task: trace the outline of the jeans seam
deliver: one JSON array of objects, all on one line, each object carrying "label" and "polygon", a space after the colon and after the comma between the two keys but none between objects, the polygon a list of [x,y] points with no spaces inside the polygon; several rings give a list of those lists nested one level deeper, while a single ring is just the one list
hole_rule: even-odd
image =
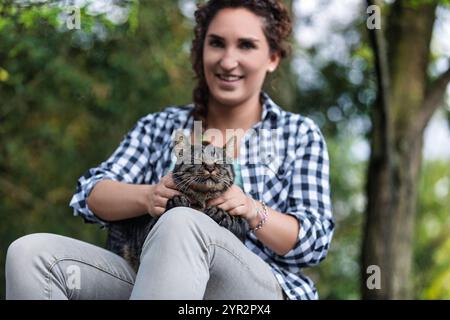
[{"label": "jeans seam", "polygon": [[123,279],[119,276],[113,273],[98,266],[92,264],[83,260],[74,258],[57,258],[49,266],[46,278],[47,282],[47,287],[45,291],[48,291],[48,296],[50,301],[52,298],[52,293],[50,279],[50,275],[52,271],[52,270],[59,262],[66,261],[73,261],[85,264],[105,273],[110,275],[115,278],[122,281],[134,286],[134,283],[132,283],[125,279]]},{"label": "jeans seam", "polygon": [[[212,243],[208,244],[207,243],[207,247],[214,246],[216,246],[228,252],[229,253],[239,261],[248,271],[252,271],[252,270],[248,264],[244,262],[242,258],[238,255],[237,256],[234,252],[220,244],[210,242]],[[259,281],[260,282],[268,287],[273,287],[273,284],[265,281],[258,277],[254,276],[255,280]],[[278,286],[278,281],[274,274],[275,282]],[[270,270],[271,274],[273,274],[272,270],[271,269],[269,264],[268,266]],[[253,275],[253,272],[251,272],[249,273]],[[263,263],[265,263],[267,264],[264,260]]]}]

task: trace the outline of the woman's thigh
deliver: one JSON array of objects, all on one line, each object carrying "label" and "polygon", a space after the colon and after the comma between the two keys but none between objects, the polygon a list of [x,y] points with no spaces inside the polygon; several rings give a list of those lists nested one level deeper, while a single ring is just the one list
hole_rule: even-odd
[{"label": "woman's thigh", "polygon": [[163,214],[147,238],[141,258],[141,265],[136,282],[134,296],[144,299],[148,297],[168,299],[193,299],[201,297],[205,299],[283,299],[282,290],[269,265],[249,249],[235,236],[231,232],[220,226],[209,217],[203,213],[193,209],[184,207],[177,207]]},{"label": "woman's thigh", "polygon": [[128,299],[131,293],[136,274],[124,259],[113,253],[97,246],[71,238],[47,233],[38,233],[28,235],[18,239],[11,244],[7,252],[6,269],[6,299]]}]

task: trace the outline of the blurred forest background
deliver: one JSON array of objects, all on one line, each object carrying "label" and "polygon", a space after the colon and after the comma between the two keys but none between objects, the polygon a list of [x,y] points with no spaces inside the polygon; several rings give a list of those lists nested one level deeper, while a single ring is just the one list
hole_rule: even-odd
[{"label": "blurred forest background", "polygon": [[[313,118],[320,126],[327,140],[330,155],[333,204],[337,227],[328,257],[320,266],[305,271],[315,280],[321,299],[399,298],[430,299],[450,299],[450,154],[449,131],[450,112],[448,88],[450,60],[450,10],[447,1],[413,0],[408,1],[316,0],[286,0],[295,20],[294,53],[266,83],[266,89],[275,101],[284,108]],[[68,206],[79,176],[108,157],[138,118],[171,105],[190,103],[194,76],[189,61],[195,3],[189,0],[18,1],[2,0],[0,7],[0,298],[4,298],[4,263],[8,245],[20,236],[37,232],[56,233],[104,246],[107,233],[96,225],[84,224],[81,218],[74,218]],[[367,292],[365,266],[374,263],[381,265],[383,287],[374,294]],[[366,7],[377,3],[382,19],[381,30],[369,30]],[[72,6],[80,9],[80,30],[68,23],[74,12]],[[381,251],[392,265],[376,259]],[[384,21],[391,31],[386,38]],[[391,203],[388,210],[380,204]],[[406,275],[397,276],[400,268]]]}]

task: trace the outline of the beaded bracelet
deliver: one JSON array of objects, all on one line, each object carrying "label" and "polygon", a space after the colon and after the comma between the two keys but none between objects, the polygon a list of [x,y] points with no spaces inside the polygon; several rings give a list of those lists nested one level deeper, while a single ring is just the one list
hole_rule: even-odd
[{"label": "beaded bracelet", "polygon": [[252,232],[254,232],[262,228],[266,222],[268,217],[268,211],[265,202],[261,201],[262,207],[263,207],[263,211],[262,211],[257,207],[254,199],[252,199],[257,213],[261,218],[260,222],[257,224],[255,228],[251,229]]}]

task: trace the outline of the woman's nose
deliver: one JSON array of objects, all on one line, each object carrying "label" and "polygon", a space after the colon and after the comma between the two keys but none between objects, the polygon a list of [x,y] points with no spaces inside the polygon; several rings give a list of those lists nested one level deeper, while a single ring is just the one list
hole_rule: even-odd
[{"label": "woman's nose", "polygon": [[238,60],[234,53],[229,50],[227,50],[224,54],[220,61],[220,66],[225,70],[229,70],[233,69],[238,66]]}]

